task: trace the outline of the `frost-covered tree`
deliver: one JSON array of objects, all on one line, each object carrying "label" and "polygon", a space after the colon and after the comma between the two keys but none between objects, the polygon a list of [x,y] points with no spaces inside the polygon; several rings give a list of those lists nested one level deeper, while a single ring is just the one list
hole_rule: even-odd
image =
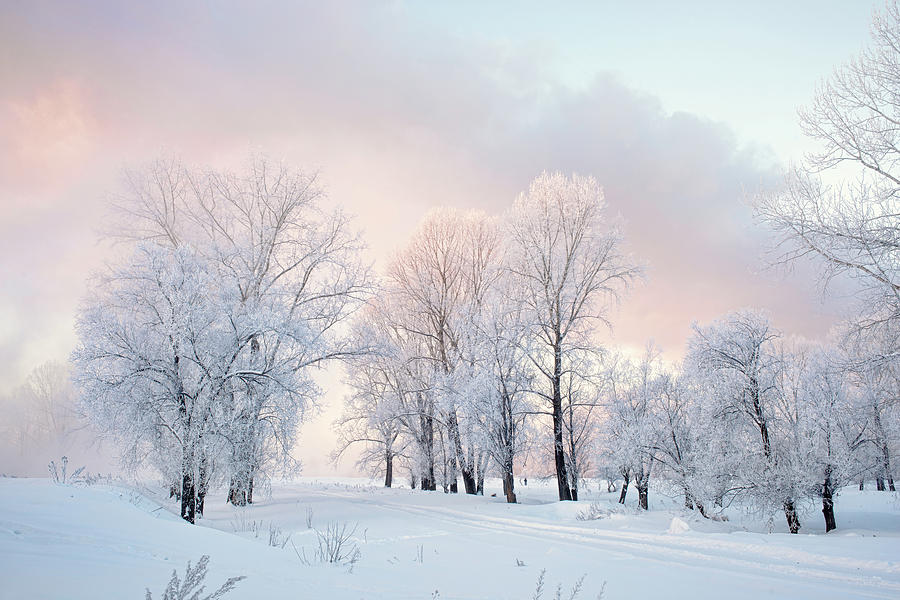
[{"label": "frost-covered tree", "polygon": [[333,460],[338,461],[344,453],[354,447],[359,451],[357,465],[368,472],[384,472],[384,487],[392,487],[395,465],[401,460],[408,460],[407,448],[408,438],[403,426],[405,421],[401,399],[403,393],[397,371],[397,365],[392,359],[392,347],[379,345],[382,340],[377,339],[377,327],[369,320],[376,316],[376,310],[364,310],[357,335],[368,337],[369,352],[348,361],[346,366],[348,373],[345,382],[352,392],[345,397],[343,414],[335,423],[338,435],[338,441]]},{"label": "frost-covered tree", "polygon": [[733,491],[744,494],[764,507],[780,506],[783,510],[791,533],[798,533],[800,525],[797,509],[797,487],[791,458],[793,449],[790,436],[779,436],[790,429],[778,429],[786,424],[779,421],[778,407],[781,399],[778,377],[781,367],[780,358],[775,343],[780,334],[772,328],[765,316],[758,312],[744,311],[730,314],[706,327],[695,326],[693,335],[689,341],[688,360],[694,369],[708,374],[703,384],[718,406],[716,417],[718,426],[728,431],[731,443],[744,450],[734,476]]},{"label": "frost-covered tree", "polygon": [[140,463],[146,454],[179,476],[182,518],[193,523],[197,510],[197,486],[202,456],[218,429],[219,406],[214,402],[222,365],[217,365],[222,347],[216,338],[230,315],[217,312],[208,291],[215,288],[212,276],[187,246],[171,250],[152,243],[141,244],[128,262],[94,281],[94,292],[78,317],[79,345],[73,354],[74,374],[85,409],[100,427],[115,436],[133,465]]},{"label": "frost-covered tree", "polygon": [[478,416],[479,430],[482,437],[481,445],[500,473],[504,494],[510,503],[516,503],[514,468],[517,458],[525,449],[529,441],[528,416],[532,413],[529,393],[532,383],[533,375],[525,358],[526,352],[523,342],[522,304],[512,292],[507,278],[503,278],[489,293],[477,325],[478,342],[473,355],[472,367],[465,393],[470,399],[470,412]]},{"label": "frost-covered tree", "polygon": [[648,510],[649,485],[650,477],[655,465],[658,445],[658,433],[655,414],[659,398],[669,380],[661,370],[658,351],[650,345],[638,364],[621,357],[615,357],[608,361],[605,389],[607,421],[604,428],[609,453],[621,471],[625,480],[619,502],[624,502],[628,484],[632,483],[637,488],[640,508]]},{"label": "frost-covered tree", "polygon": [[723,438],[719,436],[703,401],[703,396],[692,384],[691,377],[683,372],[678,376],[671,372],[665,371],[659,374],[656,384],[657,392],[653,397],[654,406],[652,410],[654,422],[653,451],[658,468],[683,495],[685,508],[696,509],[704,516],[708,518],[712,500],[722,493],[726,470],[721,468],[733,452]]},{"label": "frost-covered tree", "polygon": [[837,350],[828,346],[807,344],[793,351],[793,368],[801,370],[794,386],[799,389],[795,401],[803,436],[799,446],[802,450],[801,474],[813,480],[808,483],[812,495],[820,498],[827,532],[837,528],[834,510],[834,497],[841,488],[860,476],[860,465],[854,454],[861,447],[865,432],[865,423],[855,414],[854,405],[859,389],[853,386],[843,358]]},{"label": "frost-covered tree", "polygon": [[595,452],[602,403],[600,397],[601,379],[598,375],[598,360],[593,351],[571,354],[571,363],[561,380],[562,396],[563,434],[566,468],[572,500],[577,500],[581,480],[587,476],[592,464],[591,459]]},{"label": "frost-covered tree", "polygon": [[[779,262],[790,263],[807,256],[818,258],[826,281],[837,275],[848,275],[858,283],[862,293],[859,317],[855,321],[856,334],[884,326],[900,328],[900,151],[900,24],[900,5],[892,0],[874,19],[871,44],[858,56],[837,68],[830,78],[820,85],[811,104],[800,112],[800,122],[807,136],[819,144],[819,150],[791,169],[782,192],[762,198],[758,205],[758,214],[779,236]],[[900,348],[892,346],[886,356],[895,358]]]},{"label": "frost-covered tree", "polygon": [[894,477],[895,457],[900,450],[900,360],[890,356],[896,343],[892,328],[882,328],[864,337],[855,337],[844,358],[851,378],[859,392],[854,402],[854,413],[860,416],[864,423],[859,438],[857,453],[864,466],[863,478],[870,476],[875,478],[877,489],[895,491]]},{"label": "frost-covered tree", "polygon": [[389,269],[388,285],[391,293],[393,326],[416,339],[414,346],[422,353],[416,358],[421,364],[416,368],[430,370],[428,390],[439,420],[446,430],[445,452],[450,491],[456,491],[456,470],[461,473],[466,493],[473,494],[478,491],[479,473],[483,473],[484,448],[479,445],[477,416],[467,409],[472,398],[465,397],[459,384],[460,378],[474,369],[478,345],[477,324],[485,295],[498,275],[496,263],[500,248],[499,235],[493,222],[481,213],[465,213],[444,209],[434,211],[427,216],[408,244],[394,259]]},{"label": "frost-covered tree", "polygon": [[78,410],[75,391],[70,380],[70,371],[68,365],[53,361],[48,361],[37,366],[28,374],[23,383],[12,390],[6,398],[0,397],[1,410],[6,417],[0,428],[0,450],[4,446],[14,449],[20,457],[39,454],[42,468],[48,453],[57,457],[71,452],[77,446],[87,446],[85,428],[87,424]]},{"label": "frost-covered tree", "polygon": [[566,461],[563,406],[563,377],[571,367],[573,354],[594,348],[593,331],[597,324],[608,323],[608,305],[637,274],[637,270],[622,252],[622,236],[616,228],[609,226],[604,216],[605,205],[601,188],[594,178],[575,175],[569,178],[559,173],[544,173],[534,180],[527,191],[518,197],[507,220],[511,240],[509,270],[516,283],[524,305],[530,343],[528,357],[539,376],[534,389],[551,416],[554,460],[560,501],[573,499]]},{"label": "frost-covered tree", "polygon": [[[122,237],[139,245],[131,260],[95,285],[82,313],[77,361],[82,387],[92,391],[91,406],[97,414],[106,414],[107,396],[96,391],[108,383],[99,376],[104,368],[130,368],[117,362],[116,342],[127,335],[169,337],[169,342],[154,341],[157,354],[138,358],[168,365],[165,379],[174,392],[169,396],[190,418],[189,435],[179,440],[187,463],[198,462],[194,476],[189,465],[179,469],[185,518],[193,519],[194,482],[200,483],[201,501],[213,466],[229,474],[229,500],[237,505],[251,502],[254,481],[269,460],[287,464],[301,418],[320,392],[311,381],[309,368],[358,352],[337,328],[360,304],[369,291],[368,271],[358,261],[359,242],[342,213],[323,210],[314,177],[257,159],[242,173],[191,170],[175,162],[159,162],[144,171],[130,173],[119,206],[127,218],[123,222]],[[143,300],[147,315],[129,314],[122,299],[130,294]],[[134,421],[153,428],[166,420],[145,406],[149,414]],[[172,444],[172,436],[159,435],[158,448]],[[152,379],[153,371],[138,371],[129,377]],[[140,393],[159,396],[150,381]],[[121,312],[110,311],[108,320],[104,316],[106,305],[121,306]],[[184,321],[201,328],[195,330],[170,324]],[[179,386],[190,383],[198,388],[179,393]],[[194,403],[204,407],[194,416]],[[125,427],[114,419],[105,424]],[[135,404],[145,402],[134,393]],[[181,305],[172,299],[188,298]]]}]

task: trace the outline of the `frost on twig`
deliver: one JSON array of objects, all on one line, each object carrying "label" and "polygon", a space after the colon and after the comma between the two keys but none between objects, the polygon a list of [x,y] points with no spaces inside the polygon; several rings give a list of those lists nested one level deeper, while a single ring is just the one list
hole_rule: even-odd
[{"label": "frost on twig", "polygon": [[[246,578],[243,576],[231,577],[216,591],[208,595],[202,596],[205,589],[203,583],[207,575],[207,568],[209,560],[209,555],[203,555],[193,568],[190,561],[188,561],[183,582],[179,579],[177,571],[173,570],[172,576],[162,596],[162,600],[217,600],[233,589],[236,583]],[[152,594],[147,588],[145,600],[152,600]]]}]

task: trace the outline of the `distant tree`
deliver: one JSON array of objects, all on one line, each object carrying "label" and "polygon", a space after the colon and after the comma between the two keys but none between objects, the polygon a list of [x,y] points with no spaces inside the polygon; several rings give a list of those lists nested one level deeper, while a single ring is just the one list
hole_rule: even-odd
[{"label": "distant tree", "polygon": [[538,374],[534,392],[541,398],[551,421],[556,475],[560,500],[572,500],[573,496],[566,461],[563,404],[563,379],[571,365],[573,354],[594,348],[593,329],[599,323],[607,323],[608,306],[638,274],[638,270],[622,252],[622,235],[607,224],[603,216],[604,203],[602,190],[594,178],[577,176],[568,178],[559,173],[543,173],[532,182],[528,191],[518,197],[508,217],[511,242],[509,268],[524,303],[529,338],[528,359]]},{"label": "distant tree", "polygon": [[[338,444],[333,456],[335,463],[350,449],[356,447],[359,453],[357,466],[369,472],[384,472],[384,487],[392,487],[396,463],[400,460],[409,458],[406,454],[407,437],[404,433],[400,393],[390,357],[382,353],[385,349],[374,347],[370,353],[357,357],[347,362],[348,377],[345,381],[352,393],[345,397],[343,414],[334,424],[338,435]],[[368,323],[361,333],[366,336],[373,331]],[[374,311],[363,311],[364,318],[373,316]]]},{"label": "distant tree", "polygon": [[467,409],[470,398],[460,397],[457,374],[472,369],[478,342],[476,327],[485,295],[498,275],[497,258],[500,251],[499,235],[493,222],[481,213],[467,213],[443,209],[431,212],[421,224],[406,247],[398,254],[390,265],[388,281],[394,303],[393,320],[397,328],[418,339],[416,347],[422,351],[420,368],[431,369],[429,389],[447,435],[447,466],[450,491],[456,491],[457,467],[461,473],[466,493],[475,494],[478,490],[480,458],[484,449],[478,447],[477,420]]},{"label": "distant tree", "polygon": [[655,415],[659,397],[664,391],[663,387],[667,382],[659,361],[659,351],[649,345],[639,364],[620,357],[609,360],[606,386],[604,391],[607,420],[604,429],[606,433],[606,445],[619,468],[627,479],[620,501],[624,501],[627,486],[630,482],[636,487],[639,497],[639,506],[645,510],[649,508],[649,481],[657,459],[658,447],[658,432]]}]

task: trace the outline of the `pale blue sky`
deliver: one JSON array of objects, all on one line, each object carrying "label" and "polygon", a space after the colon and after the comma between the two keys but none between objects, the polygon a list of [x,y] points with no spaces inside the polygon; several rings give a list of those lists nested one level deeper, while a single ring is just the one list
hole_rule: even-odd
[{"label": "pale blue sky", "polygon": [[810,100],[817,83],[837,65],[858,53],[867,41],[872,12],[884,3],[877,0],[762,0],[754,2],[712,1],[677,2],[658,0],[639,2],[603,1],[591,2],[481,2],[466,0],[459,2],[414,2],[398,4],[394,9],[411,19],[467,40],[529,48],[564,84],[576,88],[587,86],[598,73],[611,72],[628,86],[656,96],[666,111],[686,111],[727,123],[744,143],[769,144],[783,162],[809,149],[797,125],[796,108]]}]

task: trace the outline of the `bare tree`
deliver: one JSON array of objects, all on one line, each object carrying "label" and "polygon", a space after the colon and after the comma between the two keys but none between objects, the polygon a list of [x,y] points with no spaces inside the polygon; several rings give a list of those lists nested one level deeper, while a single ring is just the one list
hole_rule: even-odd
[{"label": "bare tree", "polygon": [[[871,45],[857,57],[838,68],[830,78],[821,84],[811,105],[800,112],[801,125],[808,136],[820,144],[821,149],[790,169],[784,191],[761,198],[757,207],[758,214],[779,236],[777,263],[790,263],[807,256],[821,259],[825,281],[844,273],[857,281],[862,291],[863,305],[856,331],[888,325],[896,331],[900,324],[900,141],[900,8],[894,0],[874,19]],[[885,359],[897,360],[898,347],[893,347]]]},{"label": "bare tree", "polygon": [[796,504],[796,489],[788,461],[791,452],[783,452],[778,433],[776,412],[781,392],[777,380],[781,367],[775,341],[781,334],[772,328],[764,315],[750,310],[728,314],[724,319],[703,328],[695,326],[693,336],[689,342],[689,360],[709,374],[706,384],[709,392],[715,395],[720,407],[716,418],[723,428],[728,428],[733,436],[732,444],[747,444],[737,486],[762,503],[781,504],[791,533],[798,533],[800,525]]},{"label": "bare tree", "polygon": [[450,447],[447,462],[450,491],[456,491],[456,469],[461,472],[466,494],[476,494],[478,486],[478,470],[480,450],[473,445],[475,424],[461,409],[461,401],[454,383],[456,370],[471,368],[473,348],[477,345],[475,340],[477,316],[483,305],[483,298],[497,274],[496,263],[499,246],[499,235],[490,219],[480,213],[467,214],[442,208],[429,214],[404,250],[395,257],[389,269],[389,285],[393,292],[396,326],[408,335],[418,338],[417,346],[424,352],[419,358],[433,372],[429,388],[444,424]]},{"label": "bare tree", "polygon": [[[334,424],[338,433],[338,444],[333,456],[335,462],[352,447],[362,447],[356,465],[368,471],[384,471],[384,487],[392,487],[395,465],[401,459],[408,459],[405,450],[408,437],[404,435],[403,420],[400,413],[402,409],[392,362],[376,347],[372,352],[347,362],[348,375],[346,382],[353,391],[345,397],[343,414]],[[371,316],[374,311],[364,311],[364,315]]]},{"label": "bare tree", "polygon": [[510,272],[516,281],[526,307],[529,335],[533,342],[529,347],[529,361],[539,374],[540,383],[534,390],[544,400],[544,412],[551,417],[555,466],[560,500],[573,500],[566,461],[563,408],[563,378],[570,368],[572,353],[596,347],[590,336],[598,323],[610,324],[607,317],[609,304],[638,274],[638,270],[622,253],[622,237],[617,229],[609,227],[603,216],[604,203],[602,190],[594,178],[575,175],[570,179],[559,173],[544,173],[533,181],[528,191],[518,197],[508,218],[511,240]]}]

